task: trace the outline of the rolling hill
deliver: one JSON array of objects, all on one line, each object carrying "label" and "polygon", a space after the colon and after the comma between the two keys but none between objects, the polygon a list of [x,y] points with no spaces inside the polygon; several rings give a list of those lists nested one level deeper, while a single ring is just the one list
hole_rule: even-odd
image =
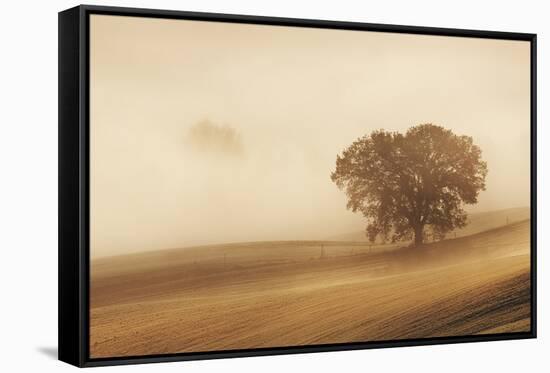
[{"label": "rolling hill", "polygon": [[[239,243],[160,251],[93,260],[91,268],[91,303],[90,344],[92,357],[120,356],[215,350],[289,346],[443,336],[526,331],[530,329],[530,269],[529,241],[530,221],[525,219],[458,238],[425,245],[419,248],[336,241],[295,241]],[[487,220],[485,227],[491,227],[494,215],[478,218]]]}]

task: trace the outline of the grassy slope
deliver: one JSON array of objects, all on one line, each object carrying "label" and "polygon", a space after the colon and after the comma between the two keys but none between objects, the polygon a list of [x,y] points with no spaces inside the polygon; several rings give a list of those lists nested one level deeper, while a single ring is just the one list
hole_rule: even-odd
[{"label": "grassy slope", "polygon": [[297,345],[515,331],[529,331],[529,220],[469,236],[427,245],[421,248],[370,247],[364,244],[337,242],[273,242],[223,245],[131,255],[94,261],[92,265],[91,322],[91,352],[94,357]]},{"label": "grassy slope", "polygon": [[[475,213],[468,216],[468,225],[465,227],[449,233],[446,237],[451,238],[461,237],[478,233],[503,226],[507,223],[513,223],[525,220],[530,218],[530,207],[522,207],[518,208],[512,208],[485,212]],[[368,240],[364,231],[357,231],[334,236],[328,238],[329,240],[346,241],[353,241],[364,242]]]}]

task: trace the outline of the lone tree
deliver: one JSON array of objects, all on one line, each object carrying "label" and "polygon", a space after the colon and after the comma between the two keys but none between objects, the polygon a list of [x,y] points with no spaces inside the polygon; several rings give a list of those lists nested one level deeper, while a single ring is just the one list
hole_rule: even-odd
[{"label": "lone tree", "polygon": [[380,130],[358,139],[336,157],[336,170],[331,174],[331,178],[341,190],[345,190],[348,199],[347,208],[355,212],[360,211],[367,219],[366,233],[370,241],[374,241],[378,235],[391,241],[410,240],[414,237],[414,246],[421,245],[424,241],[425,231],[429,228],[436,238],[442,239],[448,231],[466,226],[467,216],[463,208],[463,204],[476,204],[480,190],[485,190],[485,178],[487,174],[487,164],[481,158],[481,150],[473,141],[471,137],[455,135],[452,131],[433,124],[422,124],[410,128],[405,134]]}]

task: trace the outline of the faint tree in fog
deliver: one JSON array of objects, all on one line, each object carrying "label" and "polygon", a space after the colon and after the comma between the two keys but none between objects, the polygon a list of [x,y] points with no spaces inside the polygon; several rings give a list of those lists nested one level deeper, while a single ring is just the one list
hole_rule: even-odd
[{"label": "faint tree in fog", "polygon": [[239,132],[234,128],[228,125],[220,125],[208,120],[203,120],[198,122],[190,128],[187,134],[187,143],[196,150],[200,151],[206,154],[215,154],[229,156],[242,156],[244,153],[244,146]]},{"label": "faint tree in fog", "polygon": [[485,180],[487,173],[487,164],[481,158],[481,149],[473,143],[472,137],[455,135],[452,131],[433,124],[422,124],[410,128],[405,134],[378,130],[355,141],[336,158],[336,169],[331,175],[331,179],[341,189],[345,191],[348,198],[347,208],[355,212],[360,211],[367,219],[366,233],[372,242],[379,236],[394,241],[414,239],[414,245],[420,245],[424,242],[425,230],[429,227],[437,238],[443,238],[447,232],[466,225],[467,215],[463,208],[464,204],[475,204],[480,191],[485,190]]}]

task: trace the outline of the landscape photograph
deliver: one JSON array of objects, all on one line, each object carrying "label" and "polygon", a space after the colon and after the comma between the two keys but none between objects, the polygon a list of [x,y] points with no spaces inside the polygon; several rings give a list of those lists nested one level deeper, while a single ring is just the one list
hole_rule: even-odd
[{"label": "landscape photograph", "polygon": [[89,358],[107,358],[422,339],[531,332],[531,252],[530,43],[524,41],[136,17],[92,14],[90,18],[89,137],[90,167]]}]

